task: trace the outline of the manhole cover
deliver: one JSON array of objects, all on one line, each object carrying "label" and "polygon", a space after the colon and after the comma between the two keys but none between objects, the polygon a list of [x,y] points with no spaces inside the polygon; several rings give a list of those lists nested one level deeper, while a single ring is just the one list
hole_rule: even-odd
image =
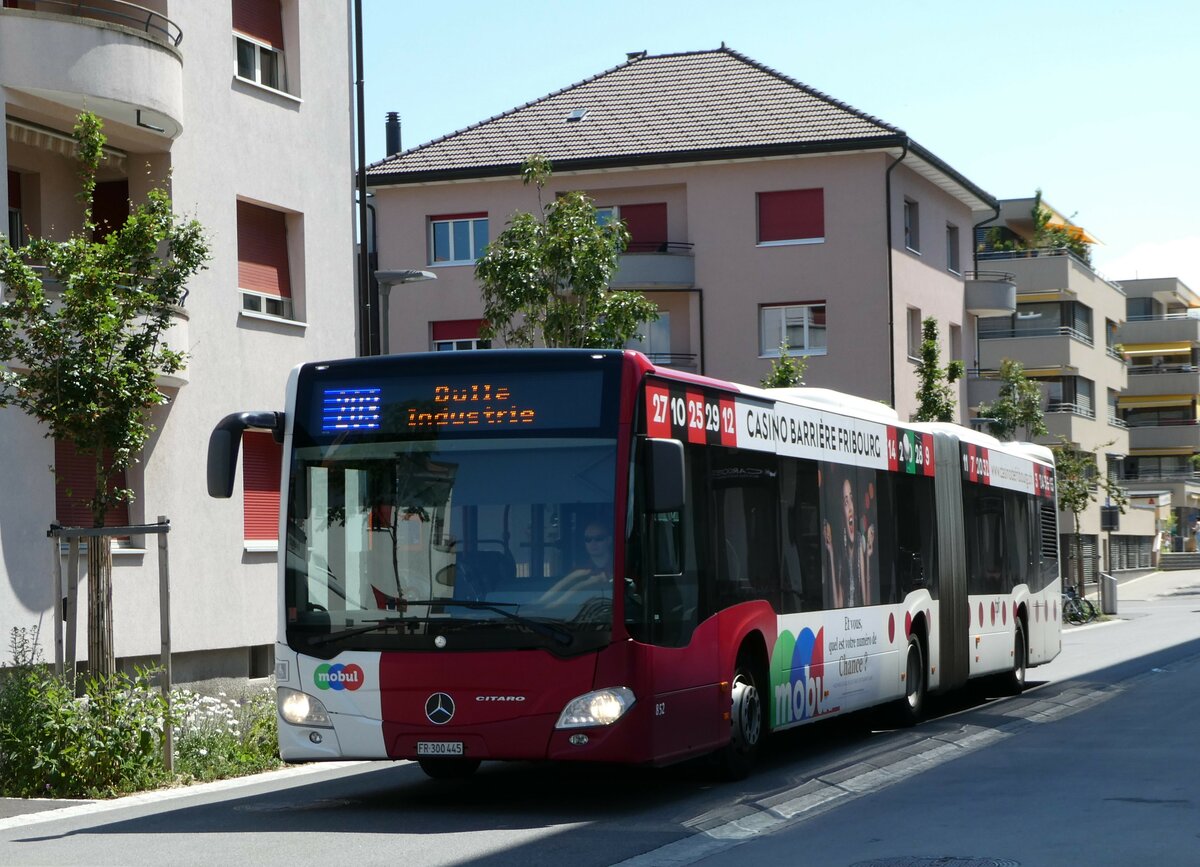
[{"label": "manhole cover", "polygon": [[857,862],[851,867],[1020,867],[1019,862],[1010,859],[1000,858],[960,856],[927,857],[917,856],[902,856]]}]

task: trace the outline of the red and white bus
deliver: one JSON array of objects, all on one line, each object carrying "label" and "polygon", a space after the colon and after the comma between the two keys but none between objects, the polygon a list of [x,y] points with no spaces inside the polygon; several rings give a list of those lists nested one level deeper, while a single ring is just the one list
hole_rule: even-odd
[{"label": "red and white bus", "polygon": [[565,760],[663,765],[707,753],[718,754],[731,775],[745,773],[767,732],[874,706],[890,705],[902,723],[919,719],[926,695],[990,675],[1019,690],[1027,667],[1047,662],[1060,651],[1058,541],[1052,452],[1038,445],[1003,442],[957,425],[903,423],[882,404],[819,389],[764,390],[662,369],[633,351],[513,350],[362,358],[301,365],[290,376],[285,411],[232,414],[215,429],[209,447],[209,493],[230,496],[243,429],[271,429],[283,444],[279,626],[275,650],[281,755],[285,760],[414,759],[435,777],[470,775],[482,760]]}]

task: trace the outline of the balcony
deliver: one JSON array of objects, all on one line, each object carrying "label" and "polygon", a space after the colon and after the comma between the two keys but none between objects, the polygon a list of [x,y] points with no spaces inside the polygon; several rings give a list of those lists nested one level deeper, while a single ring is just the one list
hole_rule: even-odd
[{"label": "balcony", "polygon": [[178,48],[183,34],[176,24],[157,11],[119,0],[94,0],[90,3],[55,0],[22,0],[18,6],[0,8],[0,80],[7,90],[36,97],[67,108],[72,115],[86,109],[104,118],[173,139],[181,132],[183,111],[182,56]]},{"label": "balcony", "polygon": [[965,290],[966,311],[970,314],[981,317],[990,317],[1010,315],[1016,311],[1016,288],[1014,275],[1008,272],[996,271],[975,271],[966,273]]},{"label": "balcony", "polygon": [[1173,365],[1133,366],[1128,368],[1128,382],[1123,394],[1129,396],[1179,395],[1200,395],[1200,372],[1195,365],[1187,364],[1171,364]]},{"label": "balcony", "polygon": [[[170,313],[171,323],[162,336],[162,344],[166,348],[183,354],[182,367],[172,374],[161,374],[156,377],[156,383],[159,387],[170,388],[178,388],[190,382],[188,352],[190,348],[189,313],[181,306],[173,306]],[[63,284],[45,274],[44,266],[34,266],[34,270],[42,276],[45,295],[49,299],[51,312],[56,312],[61,306],[58,300]],[[6,365],[17,372],[26,372],[29,368],[18,361],[10,360]],[[8,287],[0,281],[0,300],[8,295]],[[135,329],[147,320],[143,317],[136,320]]]},{"label": "balcony", "polygon": [[617,271],[610,281],[610,287],[618,290],[641,289],[651,290],[684,289],[693,288],[695,281],[695,267],[691,243],[667,242],[648,250],[631,249],[620,257]]},{"label": "balcony", "polygon": [[1099,281],[1124,297],[1125,292],[1119,285],[1106,280],[1084,261],[1065,248],[996,251],[977,253],[975,262],[988,264],[1001,263],[1005,270],[1011,272],[1022,293],[1036,293],[1061,290],[1077,286],[1081,278],[1088,282]]},{"label": "balcony", "polygon": [[1038,329],[1005,329],[982,331],[978,334],[980,367],[987,369],[999,369],[1002,359],[1019,359],[1026,369],[1066,368],[1079,369],[1090,364],[1094,354],[1094,343],[1091,336],[1068,326]]},{"label": "balcony", "polygon": [[1200,451],[1200,424],[1195,419],[1170,423],[1148,424],[1130,423],[1129,428],[1129,446],[1131,450],[1160,451],[1174,449],[1189,449],[1193,451]]},{"label": "balcony", "polygon": [[1175,343],[1187,343],[1193,346],[1200,345],[1200,319],[1184,312],[1152,316],[1130,317],[1119,329],[1119,339],[1122,344],[1133,346],[1148,344]]}]

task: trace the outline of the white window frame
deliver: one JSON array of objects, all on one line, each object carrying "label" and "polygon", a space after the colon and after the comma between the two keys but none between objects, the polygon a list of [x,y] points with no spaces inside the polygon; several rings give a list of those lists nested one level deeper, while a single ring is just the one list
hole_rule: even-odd
[{"label": "white window frame", "polygon": [[[490,220],[489,216],[446,219],[428,219],[428,262],[431,267],[451,266],[458,265],[474,264],[478,261],[474,256],[474,251],[476,246],[475,225],[479,220],[489,224],[486,230],[490,236]],[[439,261],[435,259],[435,227],[439,225],[446,225],[450,227],[448,233],[451,258]],[[468,258],[459,258],[455,248],[454,235],[454,227],[455,223],[468,223]]]},{"label": "white window frame", "polygon": [[923,341],[923,329],[922,314],[920,308],[907,307],[907,355],[910,360],[920,360],[921,345]]},{"label": "white window frame", "polygon": [[285,297],[240,288],[242,299],[242,313],[257,317],[295,323],[293,298]]},{"label": "white window frame", "polygon": [[906,249],[914,253],[920,254],[920,210],[918,201],[906,197],[904,200],[903,219]]},{"label": "white window frame", "polygon": [[[234,40],[234,73],[236,78],[280,93],[287,93],[286,70],[284,52],[280,49],[240,32],[235,32],[233,36]],[[243,75],[240,68],[239,42],[243,42],[255,48],[254,55],[255,59],[253,77]],[[263,80],[263,64],[262,60],[264,53],[274,56],[279,82],[273,85]]]},{"label": "white window frame", "polygon": [[24,246],[23,222],[20,208],[10,207],[8,209],[7,237],[10,245],[14,250]]},{"label": "white window frame", "polygon": [[946,231],[947,255],[947,270],[957,275],[961,275],[962,271],[960,249],[960,234],[959,227],[947,222]]},{"label": "white window frame", "polygon": [[[809,329],[812,322],[812,312],[819,308],[827,312],[826,302],[812,302],[810,303],[784,304],[764,304],[759,307],[759,322],[760,358],[780,358],[779,346],[787,335],[788,317],[786,311],[780,319],[780,331],[769,342],[766,333],[766,314],[768,310],[804,310],[803,322],[805,346],[794,346],[789,343],[788,350],[789,355],[819,356],[828,354],[828,346],[809,347]],[[826,319],[826,334],[828,326]]]}]

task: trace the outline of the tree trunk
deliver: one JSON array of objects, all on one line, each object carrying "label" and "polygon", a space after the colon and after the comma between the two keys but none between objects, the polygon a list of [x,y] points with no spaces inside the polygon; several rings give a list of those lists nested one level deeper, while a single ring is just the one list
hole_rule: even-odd
[{"label": "tree trunk", "polygon": [[94,677],[107,677],[115,673],[115,659],[113,649],[112,578],[111,538],[106,536],[91,537],[88,546],[88,669]]}]

